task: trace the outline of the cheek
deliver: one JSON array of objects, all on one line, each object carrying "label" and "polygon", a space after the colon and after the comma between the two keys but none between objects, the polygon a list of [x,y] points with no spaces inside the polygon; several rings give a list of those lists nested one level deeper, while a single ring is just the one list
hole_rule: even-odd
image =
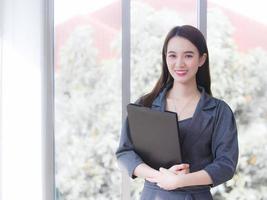
[{"label": "cheek", "polygon": [[172,63],[167,63],[167,68],[169,72],[169,73],[173,74],[174,66]]},{"label": "cheek", "polygon": [[175,61],[171,60],[172,59],[167,59],[166,62],[168,67],[170,67],[174,65]]},{"label": "cheek", "polygon": [[171,65],[171,63],[170,62],[166,60],[167,68],[169,69]]},{"label": "cheek", "polygon": [[196,59],[191,59],[193,60],[189,60],[187,64],[189,66],[193,68],[196,68],[194,67],[198,68],[199,64],[198,60]]}]

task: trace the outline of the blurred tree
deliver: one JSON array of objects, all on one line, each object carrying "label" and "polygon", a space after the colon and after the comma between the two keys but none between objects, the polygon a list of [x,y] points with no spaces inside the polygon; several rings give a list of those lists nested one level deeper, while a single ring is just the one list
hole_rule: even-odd
[{"label": "blurred tree", "polygon": [[235,114],[239,131],[239,142],[240,152],[239,163],[235,177],[230,181],[225,184],[214,189],[215,199],[240,199],[244,200],[257,199],[265,199],[267,195],[261,191],[266,190],[266,182],[267,178],[266,169],[267,162],[263,160],[267,157],[266,148],[267,140],[265,139],[267,134],[266,117],[267,108],[265,102],[267,95],[266,87],[267,83],[266,77],[267,73],[266,67],[267,65],[267,53],[261,49],[252,49],[251,51],[244,53],[239,52],[232,38],[234,29],[231,23],[221,10],[217,9],[208,10],[208,44],[210,56],[210,64],[212,83],[212,90],[214,96],[224,100],[229,103]]},{"label": "blurred tree", "polygon": [[120,184],[120,175],[116,168],[117,164],[114,156],[114,152],[117,146],[117,138],[120,121],[120,89],[119,85],[120,81],[120,67],[112,60],[106,61],[100,64],[96,63],[97,52],[92,43],[92,32],[90,27],[80,27],[72,33],[61,52],[61,62],[60,67],[56,73],[55,82],[55,121],[56,165],[56,185],[64,200],[117,199],[119,198]]},{"label": "blurred tree", "polygon": [[[251,119],[255,118],[259,112],[255,112],[255,108],[251,106],[253,103],[258,102],[264,95],[266,98],[266,82],[265,78],[267,72],[264,68],[267,63],[266,54],[263,50],[255,49],[247,53],[242,53],[238,51],[236,45],[233,40],[232,36],[234,29],[230,22],[222,12],[220,9],[213,9],[208,11],[208,22],[209,26],[208,33],[208,45],[210,56],[210,66],[212,82],[212,89],[214,96],[226,100],[231,106],[236,115],[238,123],[246,126]],[[264,111],[260,111],[261,115],[263,115]]]}]

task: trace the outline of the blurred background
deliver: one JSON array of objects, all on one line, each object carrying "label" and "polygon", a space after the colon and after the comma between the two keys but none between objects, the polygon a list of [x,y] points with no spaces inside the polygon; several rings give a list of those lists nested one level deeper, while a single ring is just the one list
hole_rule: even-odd
[{"label": "blurred background", "polygon": [[[121,199],[121,190],[122,174],[117,164],[114,153],[118,145],[121,127],[122,101],[122,87],[121,83],[122,63],[121,47],[122,43],[122,13],[121,0],[84,1],[80,0],[55,0],[55,24],[55,64],[54,68],[55,76],[55,175],[57,200],[112,200]],[[249,200],[267,199],[267,94],[267,17],[263,1],[256,0],[252,1],[207,0],[207,40],[210,56],[210,65],[213,95],[224,100],[229,103],[237,119],[240,154],[238,167],[233,179],[224,184],[212,189],[214,199]],[[130,9],[131,15],[131,101],[135,101],[140,96],[151,90],[159,76],[161,68],[161,51],[165,36],[173,26],[187,24],[197,26],[197,1],[191,0],[132,0]],[[136,179],[129,184],[131,199],[138,199],[142,186],[142,180]]]}]

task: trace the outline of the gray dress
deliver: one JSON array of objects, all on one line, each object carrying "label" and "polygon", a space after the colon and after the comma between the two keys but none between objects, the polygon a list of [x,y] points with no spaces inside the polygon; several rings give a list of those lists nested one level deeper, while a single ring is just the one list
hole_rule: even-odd
[{"label": "gray dress", "polygon": [[[214,184],[210,186],[202,186],[183,188],[179,188],[175,190],[169,191],[159,188],[156,184],[146,181],[141,196],[141,200],[208,200],[212,199],[210,191],[210,187],[214,187],[227,181],[234,175],[238,159],[238,151],[237,130],[234,116],[229,106],[223,101],[210,96],[206,93],[203,88],[199,88],[201,92],[201,97],[194,114],[192,118],[179,122],[181,137],[181,143],[183,163],[187,163],[190,164],[190,172],[195,172],[201,170],[205,170],[210,176]],[[126,118],[121,134],[120,143],[116,153],[117,158],[120,164],[126,168],[130,177],[135,178],[133,174],[134,169],[140,164],[145,162],[135,153],[134,149],[129,137],[129,130],[128,121]],[[153,102],[151,108],[156,110],[165,111],[166,101],[166,93],[172,87],[169,85],[159,94]]]}]

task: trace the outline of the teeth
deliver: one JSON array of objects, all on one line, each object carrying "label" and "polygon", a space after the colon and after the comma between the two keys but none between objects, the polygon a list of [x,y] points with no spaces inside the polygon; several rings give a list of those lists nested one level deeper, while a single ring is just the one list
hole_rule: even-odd
[{"label": "teeth", "polygon": [[174,72],[182,73],[187,72],[187,70],[177,70]]}]

